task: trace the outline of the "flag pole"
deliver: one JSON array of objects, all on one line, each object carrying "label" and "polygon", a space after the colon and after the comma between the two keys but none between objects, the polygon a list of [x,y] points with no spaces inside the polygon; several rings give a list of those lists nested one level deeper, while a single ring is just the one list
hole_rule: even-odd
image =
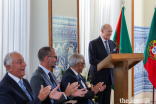
[{"label": "flag pole", "polygon": [[[155,89],[153,85],[153,87],[153,104],[154,104],[154,99]],[[156,7],[156,0],[155,2],[155,9]]]},{"label": "flag pole", "polygon": [[[154,99],[155,89],[153,85],[153,87],[153,104],[154,104]],[[156,7],[156,0],[155,2],[155,9]]]},{"label": "flag pole", "polygon": [[154,91],[155,89],[153,85],[153,104],[154,104],[154,93],[155,95]]},{"label": "flag pole", "polygon": [[[155,95],[154,90],[154,85],[153,88],[153,104],[154,104],[154,93]],[[154,4],[156,9],[156,0],[155,0],[155,3]]]},{"label": "flag pole", "polygon": [[122,6],[123,8],[125,3],[124,0],[122,0]]}]

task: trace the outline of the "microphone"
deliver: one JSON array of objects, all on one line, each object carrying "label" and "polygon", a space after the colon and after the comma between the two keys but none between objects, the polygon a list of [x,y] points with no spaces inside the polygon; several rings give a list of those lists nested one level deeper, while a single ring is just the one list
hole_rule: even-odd
[{"label": "microphone", "polygon": [[115,53],[117,53],[117,48],[116,47],[114,48],[113,49],[110,53],[110,54]]}]

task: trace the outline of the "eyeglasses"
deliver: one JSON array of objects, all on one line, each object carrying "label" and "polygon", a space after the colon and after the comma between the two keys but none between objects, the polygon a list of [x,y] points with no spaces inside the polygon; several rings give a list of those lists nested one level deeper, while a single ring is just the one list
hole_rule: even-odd
[{"label": "eyeglasses", "polygon": [[79,63],[84,65],[85,67],[86,65],[86,63],[79,62]]},{"label": "eyeglasses", "polygon": [[47,56],[50,57],[54,57],[57,61],[57,56]]}]

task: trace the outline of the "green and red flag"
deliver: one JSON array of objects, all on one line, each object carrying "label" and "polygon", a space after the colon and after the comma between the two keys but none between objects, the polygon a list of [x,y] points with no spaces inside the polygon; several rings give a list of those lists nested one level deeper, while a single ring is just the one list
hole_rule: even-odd
[{"label": "green and red flag", "polygon": [[124,13],[124,7],[122,7],[121,13],[119,18],[115,32],[113,39],[113,40],[116,44],[117,45],[117,49],[118,53],[133,53],[130,41],[127,27],[125,18]]},{"label": "green and red flag", "polygon": [[144,67],[147,71],[148,75],[148,77],[151,83],[153,84],[154,88],[156,88],[156,74],[155,76],[156,72],[156,7],[155,10],[152,20],[148,36],[144,52],[144,57],[145,57],[143,61],[144,65]]},{"label": "green and red flag", "polygon": [[[117,25],[113,39],[113,40],[115,43],[117,47],[117,52],[120,53],[133,53],[130,41],[127,27],[124,13],[124,7],[122,7],[122,8],[119,19]],[[114,89],[114,86],[112,86],[112,89]]]}]

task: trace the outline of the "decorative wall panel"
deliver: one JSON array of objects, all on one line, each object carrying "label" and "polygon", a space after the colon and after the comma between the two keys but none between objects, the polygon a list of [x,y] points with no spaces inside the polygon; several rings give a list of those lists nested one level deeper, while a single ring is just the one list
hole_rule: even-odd
[{"label": "decorative wall panel", "polygon": [[[143,61],[142,61],[134,67],[134,95],[141,94],[139,93],[146,92],[151,92],[153,91],[153,87],[151,83],[148,78],[148,74],[145,68],[144,69]],[[134,53],[144,53],[144,51],[146,43],[148,36],[149,31],[149,27],[142,27],[134,26]]]},{"label": "decorative wall panel", "polygon": [[66,17],[58,16],[53,15],[53,47],[55,50],[58,57],[58,62],[55,64],[57,64],[56,69],[55,67],[53,71],[54,73],[57,78],[57,80],[61,81],[62,76],[61,71],[62,70],[64,70],[68,68],[69,67],[68,62],[69,57],[73,54],[76,53],[77,53],[77,42],[78,44],[77,39],[77,18]]}]

